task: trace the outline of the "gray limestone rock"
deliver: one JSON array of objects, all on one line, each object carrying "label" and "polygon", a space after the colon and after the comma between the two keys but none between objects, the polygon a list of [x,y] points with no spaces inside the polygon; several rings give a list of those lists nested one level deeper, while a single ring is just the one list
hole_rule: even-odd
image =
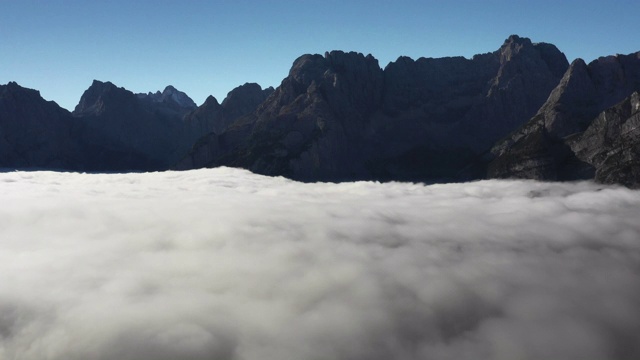
[{"label": "gray limestone rock", "polygon": [[630,96],[620,103],[600,113],[596,119],[592,121],[588,128],[581,135],[568,139],[567,142],[577,157],[583,161],[590,164],[596,169],[595,180],[605,183],[618,183],[629,187],[640,188],[640,94],[636,91]]},{"label": "gray limestone rock", "polygon": [[[594,179],[605,182],[620,182],[634,187],[635,165],[637,136],[630,129],[625,138],[621,137],[618,142],[613,141],[610,133],[622,123],[633,124],[635,117],[621,109],[628,102],[633,102],[632,92],[640,90],[640,52],[632,54],[601,57],[587,65],[580,59],[574,61],[548,99],[538,112],[527,124],[497,143],[492,149],[492,159],[488,167],[488,176],[497,178],[516,177],[546,180]],[[607,164],[602,163],[596,159],[607,159]],[[618,119],[607,122],[602,119]],[[620,113],[618,117],[612,115]]]}]

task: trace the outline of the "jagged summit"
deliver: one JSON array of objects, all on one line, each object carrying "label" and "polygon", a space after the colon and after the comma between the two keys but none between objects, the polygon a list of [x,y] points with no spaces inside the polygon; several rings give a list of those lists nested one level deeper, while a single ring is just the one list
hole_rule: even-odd
[{"label": "jagged summit", "polygon": [[245,84],[237,87],[228,93],[226,97],[220,105],[224,108],[225,116],[226,118],[233,119],[243,116],[251,112],[271,94],[275,90],[271,87],[267,88],[263,90],[257,83],[245,83]]},{"label": "jagged summit", "polygon": [[162,92],[158,91],[154,93],[150,92],[146,94],[136,94],[138,98],[149,101],[156,102],[172,103],[173,105],[187,109],[195,109],[197,106],[195,102],[185,93],[176,89],[174,86],[168,84]]},{"label": "jagged summit", "polygon": [[112,98],[113,101],[118,101],[122,100],[121,95],[128,91],[123,88],[119,88],[109,81],[104,82],[94,79],[91,85],[83,94],[78,104],[73,112],[75,114],[79,114],[89,112],[99,113],[105,110],[105,105],[104,100],[108,101]]},{"label": "jagged summit", "polygon": [[[165,169],[172,166],[182,169],[225,165],[246,168],[258,173],[283,176],[306,181],[326,181],[365,180],[454,181],[489,176],[552,179],[592,178],[634,186],[639,156],[636,131],[638,99],[630,94],[640,90],[640,53],[602,57],[588,64],[579,59],[569,64],[564,54],[551,44],[512,34],[494,51],[470,57],[410,58],[402,55],[382,68],[372,55],[338,50],[300,56],[294,61],[289,72],[278,87],[264,89],[250,82],[231,90],[221,102],[211,95],[200,107],[172,85],[154,93],[136,94],[108,82],[94,81],[81,98],[73,114],[58,110],[56,103],[45,105],[37,92],[21,91],[14,82],[0,88],[0,124],[11,119],[42,128],[54,122],[40,117],[58,116],[60,125],[68,130],[59,134],[75,139],[87,170]],[[15,155],[42,145],[21,136],[0,138],[0,148],[9,149],[25,143]],[[54,163],[57,147],[30,160],[16,163]],[[23,120],[23,113],[38,119]],[[14,124],[9,129],[22,129]]]},{"label": "jagged summit", "polygon": [[225,165],[241,166],[263,174],[283,175],[302,180],[401,179],[409,180],[452,177],[468,160],[534,115],[549,93],[557,84],[568,65],[565,56],[553,46],[536,46],[529,39],[511,36],[499,50],[468,59],[461,57],[412,59],[402,56],[381,70],[377,58],[357,52],[331,51],[323,54],[304,54],[294,61],[289,73],[272,95],[239,125],[197,144],[188,162],[193,167]]},{"label": "jagged summit", "polygon": [[517,35],[512,35],[508,38],[507,38],[501,47],[498,51],[500,54],[501,62],[509,61],[511,58],[513,56],[524,49],[533,49],[533,44],[529,38],[522,38]]},{"label": "jagged summit", "polygon": [[219,103],[217,99],[212,95],[209,95],[205,100],[202,106],[206,106],[214,103],[219,105]]},{"label": "jagged summit", "polygon": [[31,89],[29,88],[23,87],[14,81],[10,81],[5,85],[0,85],[0,92],[8,94],[8,93],[23,94],[29,94],[26,96],[35,97],[39,97],[41,96],[39,91],[35,89]]},{"label": "jagged summit", "polygon": [[628,174],[640,174],[640,141],[636,132],[628,131],[631,136],[617,138],[611,134],[620,133],[622,128],[634,129],[639,116],[626,111],[625,103],[636,103],[632,94],[640,90],[640,51],[632,54],[602,57],[587,64],[581,59],[576,58],[535,116],[521,128],[496,144],[492,150],[495,157],[489,167],[488,175],[492,177],[516,177],[552,180],[587,179],[594,177],[603,182],[617,182],[636,187],[640,186],[640,180]]},{"label": "jagged summit", "polygon": [[74,121],[70,113],[60,107],[54,102],[43,99],[37,90],[26,88],[12,81],[4,85],[0,85],[0,168],[44,168],[60,170],[65,169],[76,169],[80,167],[82,154],[78,144],[77,138],[73,136]]}]

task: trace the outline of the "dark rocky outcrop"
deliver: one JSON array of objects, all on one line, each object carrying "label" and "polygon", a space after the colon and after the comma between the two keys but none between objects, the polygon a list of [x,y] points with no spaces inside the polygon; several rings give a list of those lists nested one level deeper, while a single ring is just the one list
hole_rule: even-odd
[{"label": "dark rocky outcrop", "polygon": [[227,94],[221,105],[223,112],[222,122],[219,126],[218,132],[229,125],[234,120],[251,113],[274,92],[274,88],[270,87],[263,89],[257,83],[245,83],[245,84],[234,89]]},{"label": "dark rocky outcrop", "polygon": [[83,95],[72,114],[56,104],[42,99],[37,91],[23,88],[13,82],[0,87],[0,167],[11,168],[46,168],[62,170],[101,171],[139,171],[167,169],[186,154],[197,140],[210,132],[221,131],[237,117],[251,113],[272,92],[272,88],[262,90],[257,84],[247,84],[231,91],[222,106],[211,96],[199,109],[187,95],[168,85],[163,92],[136,94],[110,83],[95,80]]},{"label": "dark rocky outcrop", "polygon": [[220,134],[235,120],[252,112],[273,93],[274,89],[271,87],[263,89],[258,84],[252,83],[247,83],[236,88],[229,92],[221,104],[212,96],[208,97],[203,105],[185,117],[185,122],[190,132],[190,143],[192,144],[202,136],[211,133]]},{"label": "dark rocky outcrop", "polygon": [[[499,178],[511,177],[550,180],[587,179],[594,178],[606,182],[621,182],[631,186],[633,182],[623,172],[634,173],[638,138],[633,129],[635,118],[633,114],[634,92],[640,90],[640,53],[603,57],[586,64],[580,58],[573,62],[561,81],[535,116],[524,126],[495,145],[492,150],[492,160],[488,167],[488,176]],[[611,134],[627,134],[615,140]],[[640,182],[636,176],[635,184]]]},{"label": "dark rocky outcrop", "polygon": [[242,167],[261,174],[278,175],[305,181],[390,180],[431,182],[510,177],[549,180],[595,179],[606,183],[617,183],[640,188],[640,53],[599,58],[588,64],[579,59],[569,65],[565,57],[555,46],[511,35],[497,51],[468,58],[459,57],[410,59],[402,56],[382,69],[372,55],[338,51],[298,57],[278,89],[262,89],[258,84],[245,84],[231,91],[221,104],[211,95],[199,108],[187,95],[171,86],[154,93],[136,94],[107,82],[96,81],[86,90],[73,114],[41,98],[38,92],[10,83],[0,87],[0,167],[62,169],[92,171],[134,171],[226,166]]},{"label": "dark rocky outcrop", "polygon": [[371,55],[334,51],[323,55],[304,55],[295,61],[289,74],[271,97],[252,114],[233,124],[224,132],[201,139],[190,155],[179,164],[179,168],[226,165],[243,167],[259,173],[286,176],[301,180],[347,180],[360,179],[437,181],[444,179],[454,179],[465,165],[498,139],[518,127],[535,114],[568,66],[565,56],[550,44],[533,44],[529,39],[511,36],[498,51],[471,58],[413,59],[402,57],[382,70]]},{"label": "dark rocky outcrop", "polygon": [[253,113],[236,121],[224,132],[201,140],[194,149],[193,153],[178,166],[182,168],[207,166],[222,164],[249,168],[259,173],[278,174],[307,179],[319,179],[339,177],[346,173],[350,175],[364,174],[365,170],[361,164],[353,163],[351,159],[360,157],[361,147],[356,143],[364,130],[364,122],[369,114],[373,112],[381,101],[383,80],[383,73],[374,57],[353,53],[345,53],[335,51],[324,55],[304,55],[296,60],[288,76],[269,98]]},{"label": "dark rocky outcrop", "polygon": [[126,89],[117,87],[113,83],[94,80],[91,86],[83,95],[73,114],[83,126],[80,136],[83,146],[93,160],[87,164],[87,170],[98,171],[155,170],[166,168],[176,159],[179,146],[176,136],[182,129],[182,117],[190,110],[176,105],[170,97],[164,100],[154,101],[152,97],[140,97]]},{"label": "dark rocky outcrop", "polygon": [[158,91],[156,93],[136,94],[138,98],[152,103],[163,104],[180,112],[185,111],[194,110],[197,106],[194,101],[185,94],[169,84],[162,92]]},{"label": "dark rocky outcrop", "polygon": [[75,169],[80,165],[82,154],[75,140],[74,131],[75,121],[68,111],[58,106],[55,102],[43,100],[38,91],[21,87],[13,81],[5,85],[0,85],[0,168],[38,168],[61,169]]},{"label": "dark rocky outcrop", "polygon": [[[230,91],[220,105],[214,96],[209,96],[203,105],[185,117],[185,124],[182,143],[188,145],[186,148],[181,149],[182,158],[177,168],[187,169],[192,168],[194,163],[209,162],[205,158],[211,154],[198,144],[206,142],[206,139],[213,139],[226,130],[234,121],[251,113],[275,91],[272,87],[263,89],[256,83],[247,83]],[[189,152],[193,147],[197,150]]]},{"label": "dark rocky outcrop", "polygon": [[262,90],[258,84],[246,84],[233,90],[221,106],[214,97],[209,97],[200,108],[184,93],[168,85],[163,92],[136,94],[107,82],[94,81],[92,85],[83,95],[73,114],[83,124],[82,133],[83,145],[94,160],[89,166],[89,170],[99,171],[148,170],[160,170],[169,168],[185,155],[198,139],[211,132],[219,132],[237,117],[253,111],[270,93],[273,89]]}]

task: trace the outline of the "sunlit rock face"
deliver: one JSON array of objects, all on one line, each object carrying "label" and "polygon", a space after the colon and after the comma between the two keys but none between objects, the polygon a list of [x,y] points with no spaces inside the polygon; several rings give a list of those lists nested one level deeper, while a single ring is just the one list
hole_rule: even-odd
[{"label": "sunlit rock face", "polygon": [[639,92],[634,92],[631,96],[615,106],[603,111],[589,126],[583,133],[567,141],[578,158],[590,164],[596,169],[595,178],[598,182],[609,183],[617,183],[636,188],[640,187],[640,96]]},{"label": "sunlit rock face", "polygon": [[417,184],[360,182],[336,184],[303,184],[285,179],[258,176],[243,170],[223,168],[180,172],[97,175],[44,172],[0,172],[0,350],[0,359],[47,360],[302,359],[589,359],[610,360],[640,358],[640,276],[640,228],[637,217],[640,206],[640,192],[589,182],[569,183],[499,180],[426,186]]},{"label": "sunlit rock face", "polygon": [[554,180],[595,178],[600,181],[611,183],[621,183],[635,187],[640,186],[639,168],[640,156],[640,139],[637,135],[638,93],[640,89],[640,52],[632,54],[602,57],[587,65],[580,59],[573,62],[561,81],[551,94],[536,116],[520,129],[496,144],[492,150],[495,158],[489,167],[488,176],[493,177],[513,177]]},{"label": "sunlit rock face", "polygon": [[272,92],[272,88],[262,90],[258,84],[246,84],[231,91],[221,106],[212,96],[200,108],[184,93],[168,85],[163,92],[136,94],[110,83],[95,80],[82,96],[73,113],[61,108],[56,103],[42,99],[38,91],[24,88],[13,82],[0,86],[0,168],[41,168],[63,170],[102,171],[141,171],[168,169],[188,153],[198,139],[212,132],[220,132],[236,119],[253,111]]},{"label": "sunlit rock face", "polygon": [[188,158],[188,164],[195,167],[223,165],[240,166],[259,173],[285,176],[302,180],[400,179],[429,181],[460,178],[459,172],[498,139],[513,130],[533,116],[559,81],[568,65],[565,56],[551,44],[533,44],[529,39],[513,36],[508,38],[500,49],[492,53],[477,55],[472,58],[411,59],[403,56],[382,69],[371,55],[335,51],[320,55],[304,55],[295,61],[289,75],[271,97],[251,116],[230,127],[227,132],[200,142],[193,150],[206,162],[193,161],[193,156]]}]

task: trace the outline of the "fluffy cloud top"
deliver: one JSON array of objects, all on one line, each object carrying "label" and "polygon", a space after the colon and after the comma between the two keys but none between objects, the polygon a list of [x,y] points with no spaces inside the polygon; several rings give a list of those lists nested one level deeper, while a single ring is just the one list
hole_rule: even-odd
[{"label": "fluffy cloud top", "polygon": [[43,360],[306,359],[386,360],[391,359],[640,359],[640,192],[588,183],[557,184],[526,181],[491,181],[433,186],[393,183],[302,184],[279,178],[260,177],[241,170],[225,168],[184,172],[96,175],[44,172],[0,173],[0,360]]}]

